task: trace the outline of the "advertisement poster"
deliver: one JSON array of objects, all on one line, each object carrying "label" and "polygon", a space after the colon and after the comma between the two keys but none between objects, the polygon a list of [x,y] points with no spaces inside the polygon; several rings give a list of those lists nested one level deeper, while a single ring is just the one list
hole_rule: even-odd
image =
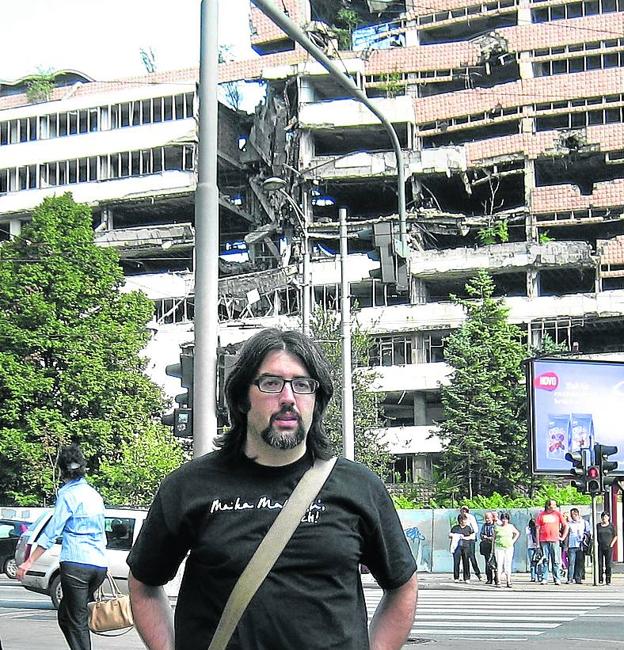
[{"label": "advertisement poster", "polygon": [[624,474],[624,363],[600,361],[534,359],[529,364],[528,386],[530,413],[529,422],[532,450],[533,471],[537,473],[567,475],[572,465],[565,458],[566,453],[586,448],[592,449],[595,443],[618,446],[618,453],[608,458],[619,462],[619,468],[612,474]]}]

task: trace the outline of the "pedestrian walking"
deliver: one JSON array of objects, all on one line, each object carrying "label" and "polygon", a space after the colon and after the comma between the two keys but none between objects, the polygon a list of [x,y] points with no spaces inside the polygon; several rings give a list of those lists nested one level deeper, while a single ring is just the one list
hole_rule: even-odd
[{"label": "pedestrian walking", "polygon": [[479,527],[475,516],[469,510],[468,506],[465,505],[460,508],[460,514],[464,514],[467,519],[467,521],[473,530],[474,536],[469,542],[468,549],[468,558],[474,573],[480,582],[482,579],[481,572],[476,557],[476,540],[479,533]]},{"label": "pedestrian walking", "polygon": [[610,515],[606,512],[601,512],[601,519],[596,528],[597,541],[598,545],[598,577],[600,585],[605,581],[607,585],[611,585],[612,569],[612,560],[613,548],[617,541],[617,535],[614,527],[610,520]]},{"label": "pedestrian walking", "polygon": [[58,623],[71,650],[90,650],[92,646],[88,624],[88,602],[94,600],[94,593],[104,580],[107,572],[105,523],[105,510],[103,500],[97,491],[86,482],[86,461],[77,443],[61,448],[58,455],[57,464],[64,484],[58,491],[53,515],[41,534],[29,556],[18,568],[17,578],[21,580],[39,558],[54,545],[57,538],[61,537],[60,573],[63,596],[58,609]]},{"label": "pedestrian walking", "polygon": [[470,582],[470,564],[469,560],[470,554],[470,543],[474,537],[474,529],[469,525],[467,517],[463,514],[459,514],[457,519],[458,523],[453,526],[449,534],[451,541],[451,545],[450,549],[453,556],[453,565],[454,581],[459,583],[460,570],[460,563],[462,567],[463,581],[467,583]]},{"label": "pedestrian walking", "polygon": [[537,538],[537,532],[534,518],[532,515],[525,530],[527,537],[527,557],[530,570],[530,578],[531,582],[542,581],[543,553]]},{"label": "pedestrian walking", "polygon": [[548,582],[549,572],[549,568],[552,570],[553,578],[555,585],[561,585],[560,569],[561,563],[561,543],[566,537],[568,533],[568,527],[562,515],[557,508],[556,500],[550,499],[546,501],[544,510],[538,514],[536,521],[537,538],[544,554],[543,576],[539,584],[544,584]]},{"label": "pedestrian walking", "polygon": [[484,514],[484,523],[481,529],[479,536],[480,541],[479,550],[484,559],[486,575],[486,584],[491,585],[495,583],[495,571],[488,560],[492,555],[493,551],[494,529],[495,527],[493,513],[489,511]]},{"label": "pedestrian walking", "polygon": [[494,537],[494,545],[497,568],[496,586],[500,586],[502,580],[502,576],[505,575],[507,588],[511,588],[511,580],[514,549],[514,545],[520,535],[519,531],[510,522],[510,514],[507,512],[500,512],[499,517],[500,525],[495,528]]},{"label": "pedestrian walking", "polygon": [[585,536],[590,534],[590,527],[588,522],[581,518],[578,508],[571,508],[570,513],[568,540],[568,575],[567,584],[573,583],[582,584],[583,572],[585,558],[583,550],[583,540]]},{"label": "pedestrian walking", "polygon": [[[217,439],[217,450],[188,462],[163,480],[128,560],[130,594],[136,628],[149,650],[197,650],[210,644],[229,596],[254,552],[303,475],[316,461],[331,458],[330,444],[323,427],[324,413],[333,392],[330,368],[317,344],[299,332],[268,329],[253,336],[244,346],[224,386],[232,427]],[[270,650],[296,648],[319,650],[332,647],[356,650],[370,648],[400,649],[412,628],[417,596],[416,565],[393,504],[381,480],[363,465],[340,458],[235,627],[230,647],[240,650]],[[367,613],[358,565],[365,564],[385,592],[367,630]],[[162,586],[172,578],[188,553],[174,620]]]}]

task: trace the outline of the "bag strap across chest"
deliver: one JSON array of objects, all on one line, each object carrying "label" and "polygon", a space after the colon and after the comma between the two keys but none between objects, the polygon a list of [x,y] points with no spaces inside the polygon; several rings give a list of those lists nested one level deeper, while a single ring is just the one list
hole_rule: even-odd
[{"label": "bag strap across chest", "polygon": [[225,650],[230,639],[239,621],[252,598],[272,568],[299,524],[308,507],[318,494],[329,476],[338,458],[334,457],[326,461],[317,459],[314,464],[302,477],[260,544],[235,585],[228,599],[208,650]]}]

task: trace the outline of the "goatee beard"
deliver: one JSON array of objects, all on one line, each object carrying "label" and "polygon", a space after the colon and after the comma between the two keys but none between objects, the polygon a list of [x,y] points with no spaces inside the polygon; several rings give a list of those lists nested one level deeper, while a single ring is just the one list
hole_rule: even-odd
[{"label": "goatee beard", "polygon": [[292,413],[292,410],[281,411],[271,418],[271,422],[268,427],[261,432],[261,438],[266,444],[274,448],[282,450],[289,450],[294,448],[301,444],[305,439],[305,432],[301,420],[298,416],[298,426],[294,431],[282,432],[276,431],[273,427],[273,420],[280,415],[287,413]]}]

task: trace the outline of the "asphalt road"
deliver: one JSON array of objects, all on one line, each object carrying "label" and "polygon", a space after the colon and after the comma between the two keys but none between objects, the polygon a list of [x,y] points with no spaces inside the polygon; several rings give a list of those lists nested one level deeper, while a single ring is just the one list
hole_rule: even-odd
[{"label": "asphalt road", "polygon": [[[517,649],[528,650],[566,650],[570,649],[617,650],[624,649],[624,588],[595,587],[588,585],[583,588],[550,585],[537,588],[519,579],[511,590],[488,588],[479,583],[457,587],[450,578],[423,576],[416,619],[404,650],[427,647],[443,650],[477,646],[481,650]],[[56,620],[56,613],[47,597],[28,592],[18,582],[9,580],[3,576],[0,580],[0,638],[3,650],[67,650]],[[145,648],[134,631],[117,638],[94,637],[93,650],[136,650]],[[383,593],[373,582],[364,585],[368,609],[371,615]]]}]

